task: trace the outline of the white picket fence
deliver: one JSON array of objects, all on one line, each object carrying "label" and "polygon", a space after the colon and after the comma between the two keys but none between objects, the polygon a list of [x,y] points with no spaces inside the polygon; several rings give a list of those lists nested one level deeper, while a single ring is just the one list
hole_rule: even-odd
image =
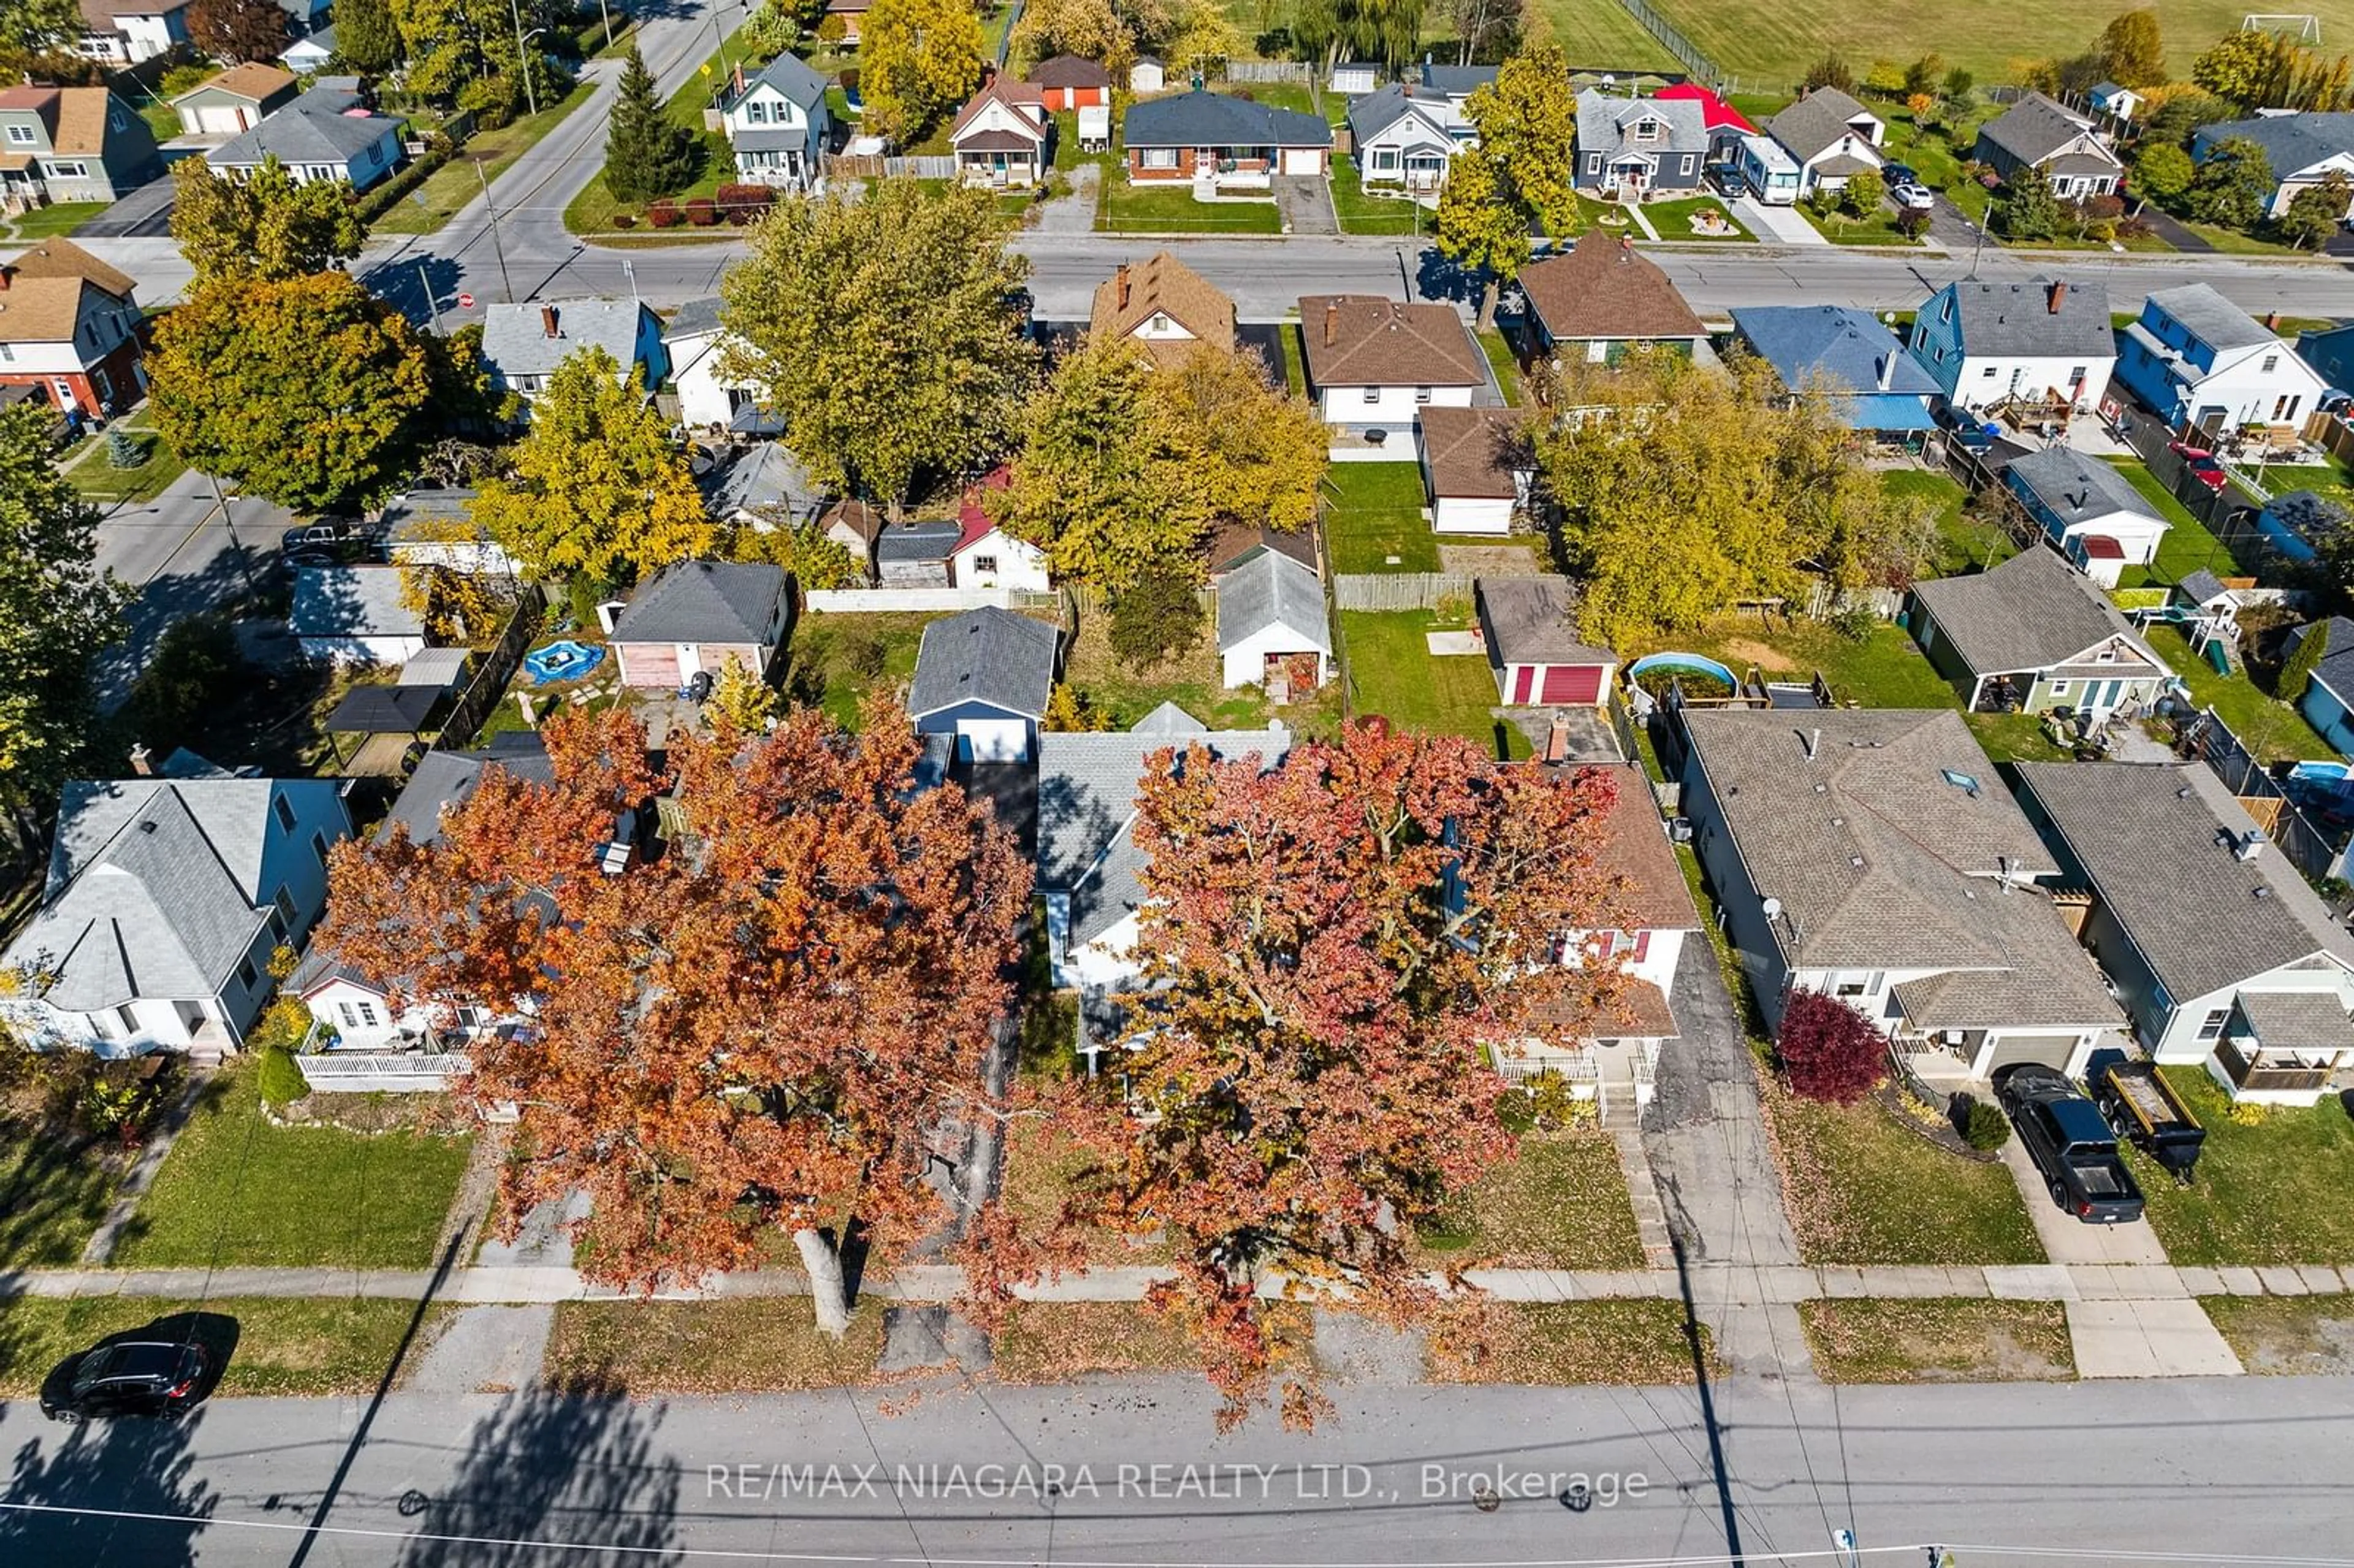
[{"label": "white picket fence", "polygon": [[881,588],[859,589],[810,590],[803,597],[806,609],[813,613],[879,613],[900,612],[950,613],[983,608],[1019,609],[1057,607],[1059,600],[1055,594],[1004,588]]},{"label": "white picket fence", "polygon": [[352,1051],[298,1054],[294,1058],[313,1092],[437,1092],[448,1089],[451,1080],[471,1069],[470,1058],[458,1053]]}]

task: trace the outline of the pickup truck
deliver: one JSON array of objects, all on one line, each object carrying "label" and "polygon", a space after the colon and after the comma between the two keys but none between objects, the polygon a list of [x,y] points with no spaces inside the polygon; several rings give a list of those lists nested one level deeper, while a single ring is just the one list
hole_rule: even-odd
[{"label": "pickup truck", "polygon": [[2117,1224],[2141,1218],[2144,1207],[2143,1194],[2123,1161],[2118,1145],[2099,1108],[2059,1071],[2041,1065],[2027,1064],[2001,1070],[1995,1077],[1998,1099],[2018,1130],[2023,1149],[2044,1179],[2055,1204],[2087,1224]]}]

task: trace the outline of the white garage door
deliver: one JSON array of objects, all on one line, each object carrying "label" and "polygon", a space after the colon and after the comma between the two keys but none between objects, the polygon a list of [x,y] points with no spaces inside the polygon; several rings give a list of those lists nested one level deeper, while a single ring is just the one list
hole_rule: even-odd
[{"label": "white garage door", "polygon": [[243,111],[238,105],[208,105],[197,107],[198,129],[207,133],[236,135],[247,128]]},{"label": "white garage door", "polygon": [[959,722],[957,748],[960,760],[978,762],[1013,762],[1027,760],[1027,726],[1021,720],[987,720],[970,719]]},{"label": "white garage door", "polygon": [[1289,148],[1283,152],[1283,172],[1288,175],[1312,175],[1322,171],[1322,154],[1320,149],[1306,148]]},{"label": "white garage door", "polygon": [[2076,1035],[2015,1035],[2003,1037],[1990,1054],[1983,1070],[1984,1075],[1990,1076],[1998,1068],[2029,1063],[2038,1063],[2063,1072],[2069,1069],[2077,1042]]}]

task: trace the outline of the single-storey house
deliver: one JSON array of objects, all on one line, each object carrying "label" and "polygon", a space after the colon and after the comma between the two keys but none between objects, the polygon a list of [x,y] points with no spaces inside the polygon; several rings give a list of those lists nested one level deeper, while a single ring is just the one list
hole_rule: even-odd
[{"label": "single-storey house", "polygon": [[1043,107],[1050,112],[1077,110],[1084,107],[1108,107],[1111,101],[1110,72],[1101,63],[1071,54],[1060,54],[1040,61],[1026,73],[1028,82],[1038,90]]},{"label": "single-storey house", "polygon": [[1784,386],[1795,392],[1814,390],[1830,397],[1834,414],[1844,426],[1880,440],[1911,441],[1936,429],[1931,408],[1943,396],[1935,380],[1872,313],[1849,306],[1747,306],[1732,312],[1736,338],[1751,352],[1770,365]]},{"label": "single-storey house", "polygon": [[300,948],[323,911],[329,847],[353,831],[338,780],[233,778],[213,775],[74,782],[65,785],[44,888],[38,905],[0,959],[26,982],[0,1000],[0,1012],[39,1046],[77,1045],[117,1056],[169,1048],[215,1057],[239,1047],[272,988],[269,962],[280,945]]},{"label": "single-storey house", "polygon": [[2029,170],[2042,175],[2061,200],[2079,200],[2115,194],[2124,178],[2124,165],[2089,119],[2039,92],[2028,92],[2003,113],[1980,127],[1973,155],[1994,170],[2005,183],[2014,183]]},{"label": "single-storey house", "polygon": [[789,50],[748,78],[739,66],[719,110],[731,151],[737,176],[739,182],[790,189],[805,189],[818,180],[832,129],[825,79]]},{"label": "single-storey house", "polygon": [[302,90],[292,72],[259,62],[250,62],[231,67],[169,101],[186,136],[228,138],[252,128],[271,112],[295,101]]},{"label": "single-storey house", "polygon": [[936,518],[912,521],[882,528],[875,538],[873,552],[877,584],[885,588],[948,588],[952,586],[950,561],[964,534],[960,521]]},{"label": "single-storey house", "polygon": [[1770,1031],[1793,991],[1808,990],[1842,1000],[1888,1034],[1916,1072],[1932,1081],[1984,1080],[2000,1067],[2036,1061],[2075,1075],[2122,1014],[2052,900],[2037,884],[2060,869],[1958,713],[1948,709],[1685,710],[1679,715],[1688,744],[1680,800],[1726,927]]},{"label": "single-storey house", "polygon": [[124,101],[104,87],[12,86],[0,89],[0,206],[36,207],[48,203],[111,203],[163,174],[164,164],[149,126]]},{"label": "single-storey house", "polygon": [[1231,572],[1270,552],[1283,555],[1308,570],[1321,576],[1314,536],[1309,530],[1283,531],[1262,524],[1249,524],[1229,521],[1215,527],[1203,544],[1202,559],[1214,585]]},{"label": "single-storey house", "polygon": [[387,565],[300,567],[295,570],[289,627],[304,659],[339,663],[399,665],[429,645],[423,616],[404,600],[404,569]]},{"label": "single-storey house", "polygon": [[1567,578],[1552,575],[1475,578],[1474,599],[1479,628],[1501,702],[1505,705],[1597,707],[1606,701],[1618,661],[1613,652],[1584,641],[1575,632],[1575,592]]},{"label": "single-storey house", "polygon": [[2112,81],[2104,80],[2094,85],[2086,94],[2087,106],[2096,114],[2104,115],[2121,122],[2128,122],[2139,117],[2145,100],[2141,93]]},{"label": "single-storey house", "polygon": [[320,83],[204,155],[217,170],[250,174],[274,158],[297,183],[347,181],[355,190],[365,191],[389,176],[404,159],[400,121],[368,110],[358,93],[339,85]]},{"label": "single-storey house", "polygon": [[1273,175],[1321,175],[1329,174],[1332,136],[1331,125],[1313,114],[1272,108],[1195,87],[1192,91],[1132,103],[1122,119],[1128,179],[1139,184],[1191,182],[1217,189],[1269,189]]},{"label": "single-storey house", "polygon": [[1413,427],[1422,408],[1433,406],[1469,407],[1490,375],[1484,355],[1453,306],[1432,303],[1396,303],[1378,295],[1310,295],[1299,301],[1308,387],[1325,423],[1350,429]]},{"label": "single-storey house", "polygon": [[2063,422],[2069,414],[2092,409],[2105,394],[2117,358],[2105,288],[2093,281],[2039,279],[2012,284],[1961,280],[1934,293],[1916,314],[1908,345],[1952,402],[1977,413],[2012,400],[2035,409],[2052,408]]},{"label": "single-storey house", "polygon": [[1367,185],[1400,185],[1409,192],[1425,193],[1440,188],[1456,153],[1477,140],[1477,132],[1461,103],[1444,92],[1401,81],[1352,101],[1346,113],[1361,182]]},{"label": "single-storey house", "polygon": [[1615,362],[1632,347],[1664,346],[1691,355],[1708,338],[1707,329],[1662,270],[1627,241],[1591,234],[1568,250],[1524,268],[1518,281],[1527,302],[1527,331],[1536,353],[1596,364]]},{"label": "single-storey house", "polygon": [[2116,365],[2117,380],[2174,429],[2195,428],[2211,436],[2261,429],[2295,433],[2329,389],[2321,376],[2272,331],[2207,283],[2194,283],[2156,291],[2147,298],[2141,315],[2125,329],[2126,347]]},{"label": "single-storey house", "polygon": [[2317,559],[2320,546],[2354,524],[2354,514],[2344,503],[2309,490],[2298,490],[2276,494],[2261,508],[2254,520],[2256,528],[2265,540],[2291,561],[2305,563]]},{"label": "single-storey house", "polygon": [[1040,182],[1049,164],[1053,124],[1039,85],[1000,74],[966,101],[949,128],[949,138],[957,164],[959,177],[966,183],[997,188],[1025,188]]},{"label": "single-storey house", "polygon": [[[2354,182],[2354,112],[2338,111],[2266,114],[2205,126],[2194,133],[2190,148],[2194,161],[2203,162],[2219,143],[2227,139],[2249,140],[2263,148],[2276,184],[2264,207],[2264,217],[2277,219],[2285,215],[2296,196],[2321,184],[2333,173]],[[2337,215],[2341,221],[2354,217],[2354,199],[2349,199],[2349,209]]]},{"label": "single-storey house", "polygon": [[822,493],[790,449],[774,440],[732,450],[698,480],[708,513],[715,518],[763,529],[794,524],[814,517],[824,504]]},{"label": "single-storey house", "polygon": [[141,332],[143,318],[131,277],[66,239],[51,238],[0,263],[0,388],[34,387],[62,414],[111,415],[139,400],[146,387]]},{"label": "single-storey house", "polygon": [[1263,768],[1278,766],[1288,752],[1292,736],[1280,726],[1252,731],[1213,731],[1172,704],[1163,704],[1128,732],[1051,733],[1039,736],[1036,888],[1045,906],[1047,948],[1054,985],[1097,994],[1135,989],[1143,978],[1132,953],[1145,895],[1140,874],[1147,862],[1133,838],[1139,792],[1156,756],[1170,752],[1169,767],[1180,766],[1188,748],[1198,745],[1224,761],[1255,757]]},{"label": "single-storey house", "polygon": [[558,366],[573,355],[592,345],[607,350],[625,379],[633,373],[648,394],[670,375],[662,322],[650,307],[636,300],[583,298],[544,302],[492,303],[486,307],[481,358],[495,389],[519,394],[527,403],[541,392]]},{"label": "single-storey house", "polygon": [[883,512],[860,500],[845,499],[832,503],[820,513],[816,524],[823,536],[845,547],[872,574],[877,541],[885,530],[886,519]]},{"label": "single-storey house", "polygon": [[1217,636],[1225,688],[1259,684],[1291,694],[1319,689],[1328,676],[1333,652],[1321,580],[1314,571],[1280,552],[1267,551],[1224,574],[1217,583]]},{"label": "single-storey house", "polygon": [[327,69],[334,59],[336,48],[335,28],[330,26],[293,41],[278,58],[280,64],[297,76],[313,76]]},{"label": "single-storey house", "polygon": [[1509,534],[1513,517],[1528,503],[1537,469],[1525,418],[1511,409],[1432,407],[1423,411],[1416,438],[1434,533],[1500,536]]},{"label": "single-storey house", "polygon": [[2018,458],[2004,471],[2003,484],[2046,535],[2067,556],[2105,588],[2115,587],[2122,567],[2154,563],[2169,524],[2115,465],[2064,445],[2055,445]]},{"label": "single-storey house", "polygon": [[1158,363],[1170,364],[1181,359],[1197,344],[1207,344],[1221,351],[1232,352],[1236,343],[1236,310],[1232,299],[1164,249],[1140,263],[1120,263],[1113,276],[1097,288],[1093,297],[1089,331],[1095,339],[1118,338],[1140,344]]},{"label": "single-storey house", "polygon": [[960,762],[1023,762],[1033,758],[1058,662],[1059,630],[1050,623],[990,606],[926,624],[907,702],[917,733],[953,735]]},{"label": "single-storey house", "polygon": [[1840,191],[1856,174],[1878,172],[1884,163],[1885,123],[1852,96],[1834,87],[1820,87],[1766,121],[1763,130],[1796,161],[1800,172],[1798,195],[1809,196],[1819,190]]},{"label": "single-storey house", "polygon": [[2354,758],[2354,620],[2336,615],[2292,630],[2286,641],[2284,657],[2294,659],[2311,638],[2322,638],[2324,646],[2312,668],[2306,688],[2296,704],[2302,717],[2342,757]]},{"label": "single-storey house", "polygon": [[966,488],[958,516],[960,533],[949,555],[949,567],[951,585],[960,588],[1002,588],[1035,592],[1049,592],[1053,586],[1044,549],[1003,529],[989,516],[985,497],[1011,483],[1011,472],[1002,466],[980,482]]},{"label": "single-storey house", "polygon": [[1659,194],[1680,196],[1698,193],[1711,140],[1701,106],[1691,101],[1617,96],[1591,87],[1577,93],[1574,184],[1577,190],[1623,201],[1639,201]]},{"label": "single-storey house", "polygon": [[2114,712],[2147,710],[2172,678],[2172,672],[2099,589],[2047,547],[2031,546],[1985,572],[1915,583],[1914,633],[1935,668],[1957,687],[1969,712],[2038,711],[2063,705],[2105,720]]},{"label": "single-storey house", "polygon": [[638,587],[613,622],[610,637],[624,687],[672,692],[701,672],[717,675],[733,658],[756,675],[766,676],[786,638],[791,613],[789,575],[777,564],[691,560],[666,567]]},{"label": "single-storey house", "polygon": [[2202,1063],[2226,1094],[2237,1100],[2311,1107],[2328,1088],[2336,1069],[2354,1057],[2354,942],[2285,856],[2272,846],[2226,784],[2202,763],[2180,765],[2019,764],[2020,801],[2047,836],[2060,863],[2054,885],[2093,894],[2081,937],[2113,981],[2142,1044],[2158,1063]]}]

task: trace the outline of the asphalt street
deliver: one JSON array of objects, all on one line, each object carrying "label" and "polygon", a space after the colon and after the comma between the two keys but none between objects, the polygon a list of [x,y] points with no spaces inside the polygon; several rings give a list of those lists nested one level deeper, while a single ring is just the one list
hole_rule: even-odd
[{"label": "asphalt street", "polygon": [[[220,1400],[184,1425],[48,1425],[22,1404],[0,1411],[0,1443],[15,1455],[15,1480],[0,1510],[0,1562],[109,1568],[203,1564],[579,1564],[664,1562],[1518,1564],[1830,1558],[1832,1530],[1852,1529],[1867,1561],[1919,1565],[1933,1543],[1969,1568],[2032,1550],[2089,1565],[2127,1559],[2344,1562],[2354,1510],[2344,1459],[2354,1448],[2354,1383],[2248,1378],[2216,1382],[1828,1390],[1749,1382],[1718,1388],[1722,1473],[1691,1390],[1349,1389],[1315,1435],[1286,1435],[1267,1417],[1219,1437],[1199,1383],[1161,1380],[1059,1389],[905,1385],[880,1392],[648,1402],[546,1393],[387,1400],[352,1446],[368,1406],[358,1401]],[[1594,1506],[1572,1513],[1556,1494],[1581,1483]]]}]

